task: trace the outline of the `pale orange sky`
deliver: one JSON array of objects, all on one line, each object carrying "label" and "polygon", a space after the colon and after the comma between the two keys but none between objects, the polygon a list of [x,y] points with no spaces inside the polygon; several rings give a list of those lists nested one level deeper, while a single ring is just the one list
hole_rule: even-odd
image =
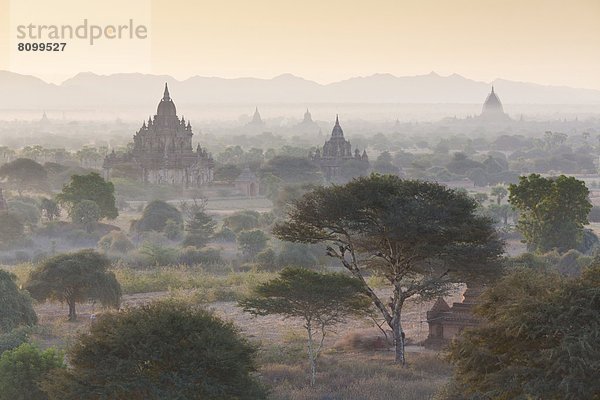
[{"label": "pale orange sky", "polygon": [[[79,71],[105,73],[134,71],[167,74],[183,79],[193,75],[231,77],[249,76],[269,78],[284,73],[290,73],[323,83],[376,73],[403,75],[425,74],[433,70],[443,75],[455,73],[477,80],[489,81],[498,77],[539,83],[600,89],[600,0],[372,0],[368,1],[312,0],[213,0],[209,1],[157,0],[113,1],[121,6],[110,7],[110,1],[77,1],[77,7],[70,8],[72,19],[94,18],[102,6],[108,22],[132,18],[149,24],[150,38],[145,43],[120,43],[119,50],[111,43],[95,47],[86,57],[77,51],[66,52],[48,62],[12,52],[9,60],[0,61],[18,72],[30,73],[48,80],[59,81]],[[23,14],[30,15],[40,9],[39,4],[74,1],[10,0],[21,8],[10,25],[25,23]],[[39,23],[53,23],[52,10],[44,10]],[[15,32],[9,32],[11,47],[14,43]]]}]

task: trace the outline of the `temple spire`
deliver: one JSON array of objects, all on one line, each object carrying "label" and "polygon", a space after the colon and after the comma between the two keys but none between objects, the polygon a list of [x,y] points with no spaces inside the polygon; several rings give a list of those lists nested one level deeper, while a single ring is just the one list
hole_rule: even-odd
[{"label": "temple spire", "polygon": [[163,100],[167,101],[170,100],[170,96],[167,83],[165,81],[165,88],[164,93]]},{"label": "temple spire", "polygon": [[492,84],[492,88],[491,93],[494,93],[494,87]]}]

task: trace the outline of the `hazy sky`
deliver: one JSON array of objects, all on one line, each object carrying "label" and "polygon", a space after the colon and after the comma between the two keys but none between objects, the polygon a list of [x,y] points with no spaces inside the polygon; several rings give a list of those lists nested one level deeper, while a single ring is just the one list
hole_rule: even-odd
[{"label": "hazy sky", "polygon": [[[149,24],[150,37],[147,43],[122,43],[117,56],[113,43],[95,47],[93,54],[83,57],[81,53],[71,51],[54,58],[51,66],[12,51],[9,61],[4,55],[4,67],[58,81],[76,72],[89,70],[102,73],[135,71],[168,74],[183,79],[193,75],[230,77],[249,76],[269,78],[284,73],[291,73],[323,83],[376,73],[407,75],[425,74],[433,70],[443,75],[457,73],[473,79],[488,81],[498,77],[514,80],[600,89],[600,0],[372,0],[368,1],[344,0],[213,0],[209,1],[173,0],[132,0],[115,2],[121,6],[110,7],[110,1],[79,1],[76,8],[70,8],[73,19],[94,18],[97,13],[93,7],[105,7],[106,23],[132,18]],[[73,1],[12,0],[11,7],[20,9],[12,14],[11,26],[25,22],[24,18],[39,10],[38,4]],[[53,23],[53,10],[44,10],[43,23]],[[12,47],[15,42],[15,32],[9,32]]]}]

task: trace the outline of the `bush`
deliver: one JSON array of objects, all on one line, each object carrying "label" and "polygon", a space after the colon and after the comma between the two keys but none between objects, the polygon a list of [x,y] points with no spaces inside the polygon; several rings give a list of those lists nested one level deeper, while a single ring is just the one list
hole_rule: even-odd
[{"label": "bush", "polygon": [[255,358],[256,350],[242,337],[234,326],[201,309],[195,309],[181,303],[171,301],[151,304],[120,312],[101,315],[92,326],[89,334],[82,335],[69,351],[69,362],[72,368],[55,373],[52,381],[48,380],[44,386],[54,397],[66,400],[86,398],[142,399],[190,399],[215,400],[220,399],[257,400],[266,398],[265,391],[251,374],[256,370]]},{"label": "bush", "polygon": [[230,229],[226,227],[222,227],[222,229],[216,232],[214,236],[215,241],[222,242],[235,242],[236,240],[236,234]]},{"label": "bush", "polygon": [[28,343],[24,343],[15,349],[4,352],[0,358],[0,400],[44,400],[48,399],[47,394],[38,386],[41,382],[50,371],[64,368],[63,359],[63,355],[59,352],[52,348],[43,351]]},{"label": "bush", "polygon": [[26,201],[17,200],[7,201],[8,209],[11,213],[12,212],[20,217],[23,223],[29,226],[36,226],[40,219],[40,212],[37,205],[31,203]]},{"label": "bush", "polygon": [[190,266],[202,264],[218,264],[222,263],[221,255],[219,250],[215,249],[207,248],[203,249],[199,249],[193,246],[189,246],[182,249],[179,254],[178,258],[178,262],[182,264]]},{"label": "bush", "polygon": [[174,221],[177,225],[182,226],[183,222],[182,216],[179,210],[175,207],[161,200],[154,200],[145,207],[141,218],[135,225],[135,230],[139,232],[146,232],[150,231],[163,232],[169,220]]},{"label": "bush", "polygon": [[135,249],[133,244],[122,231],[112,231],[106,235],[101,238],[98,243],[98,248],[106,252],[117,253],[123,254]]},{"label": "bush", "polygon": [[21,326],[12,330],[4,334],[0,334],[0,355],[6,351],[11,350],[18,347],[29,340],[29,334],[32,328],[28,326]]},{"label": "bush", "polygon": [[58,368],[64,368],[63,359],[63,355],[58,351],[52,348],[43,351],[28,343],[24,343],[15,349],[4,352],[0,358],[0,400],[45,400],[49,397],[40,389],[39,385],[49,372]]},{"label": "bush", "polygon": [[6,333],[21,325],[33,325],[37,323],[37,316],[33,308],[31,299],[27,292],[19,289],[16,284],[16,276],[4,270],[0,270],[0,333]]},{"label": "bush", "polygon": [[277,257],[273,249],[267,248],[256,255],[255,260],[257,264],[259,264],[262,269],[268,270],[272,270],[276,269],[277,265],[276,259]]},{"label": "bush", "polygon": [[163,245],[156,243],[149,242],[145,242],[139,250],[139,254],[145,257],[146,263],[147,265],[162,266],[171,265],[176,263],[178,252],[176,248]]},{"label": "bush", "polygon": [[240,232],[237,238],[238,246],[242,252],[243,256],[248,259],[252,259],[261,251],[266,247],[267,242],[269,238],[262,230],[255,229],[250,231],[244,231]]},{"label": "bush", "polygon": [[20,240],[23,236],[24,232],[24,227],[23,223],[18,215],[14,213],[10,212],[0,212],[0,246],[7,247],[15,243]]},{"label": "bush", "polygon": [[260,212],[245,210],[247,211],[243,211],[237,212],[225,218],[223,222],[223,226],[228,228],[237,233],[244,230],[250,230],[259,227]]}]

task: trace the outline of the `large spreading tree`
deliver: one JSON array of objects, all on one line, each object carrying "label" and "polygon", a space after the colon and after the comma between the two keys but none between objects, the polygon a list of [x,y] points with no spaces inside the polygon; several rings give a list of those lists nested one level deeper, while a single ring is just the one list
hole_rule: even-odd
[{"label": "large spreading tree", "polygon": [[121,288],[114,274],[108,270],[111,264],[108,258],[92,250],[82,250],[78,252],[61,254],[48,259],[41,264],[38,268],[32,271],[25,287],[36,300],[43,301],[49,299],[67,303],[69,307],[69,321],[76,321],[76,303],[92,300],[97,300],[103,305],[118,308],[121,300]]},{"label": "large spreading tree", "polygon": [[530,251],[546,252],[553,249],[563,252],[576,248],[583,237],[583,226],[588,223],[587,217],[592,207],[588,197],[589,192],[584,182],[572,177],[563,176],[546,178],[536,174],[520,177],[519,184],[510,184],[509,189],[509,203],[519,210],[520,215],[517,227],[524,236]]},{"label": "large spreading tree", "polygon": [[[478,215],[476,202],[464,194],[435,183],[412,180],[402,180],[394,175],[375,175],[357,179],[343,186],[320,187],[306,194],[291,207],[287,221],[274,227],[274,234],[284,240],[307,243],[328,243],[327,254],[336,259],[362,283],[366,292],[392,331],[395,344],[396,362],[404,364],[404,337],[401,320],[403,306],[408,299],[417,297],[425,299],[447,294],[457,282],[469,282],[476,278],[489,276],[498,270],[500,257],[503,252],[503,243],[498,238],[489,218]],[[366,277],[372,274],[379,274],[385,278],[391,290],[391,298],[384,298],[368,285]]]},{"label": "large spreading tree", "polygon": [[118,211],[115,205],[114,186],[111,182],[106,181],[97,173],[93,172],[86,175],[72,175],[70,183],[64,186],[61,193],[56,196],[58,201],[63,204],[67,205],[71,213],[74,209],[76,205],[85,200],[96,202],[100,210],[100,218],[115,219],[118,215]]}]

